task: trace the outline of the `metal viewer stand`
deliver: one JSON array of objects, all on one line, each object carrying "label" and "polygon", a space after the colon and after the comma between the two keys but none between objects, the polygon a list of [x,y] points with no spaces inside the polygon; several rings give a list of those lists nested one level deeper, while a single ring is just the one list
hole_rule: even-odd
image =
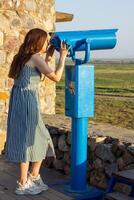
[{"label": "metal viewer stand", "polygon": [[[98,189],[87,185],[87,140],[88,132],[87,134],[88,124],[88,117],[94,117],[94,65],[89,64],[90,58],[90,51],[92,50],[111,49],[115,47],[116,43],[116,35],[117,29],[107,29],[105,30],[96,30],[78,31],[56,32],[50,43],[55,46],[56,50],[59,51],[61,41],[65,41],[67,46],[70,47],[69,54],[68,56],[73,60],[75,64],[70,66],[66,66],[65,73],[65,115],[72,118],[72,124],[71,147],[71,177],[70,184],[65,187],[66,191],[70,192],[75,194],[76,199],[83,199],[96,200],[101,198],[102,194]],[[76,58],[76,52],[83,51],[85,54],[84,58]]]}]

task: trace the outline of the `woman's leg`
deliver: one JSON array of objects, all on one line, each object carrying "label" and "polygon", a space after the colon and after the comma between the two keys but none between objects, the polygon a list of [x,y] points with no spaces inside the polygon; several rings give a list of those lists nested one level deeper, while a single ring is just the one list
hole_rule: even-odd
[{"label": "woman's leg", "polygon": [[29,167],[29,162],[21,162],[20,165],[20,177],[19,181],[22,185],[26,185],[25,184],[27,181],[27,175]]},{"label": "woman's leg", "polygon": [[32,162],[31,168],[31,172],[30,172],[32,176],[36,177],[40,174],[39,173],[42,161],[35,161],[37,162]]}]

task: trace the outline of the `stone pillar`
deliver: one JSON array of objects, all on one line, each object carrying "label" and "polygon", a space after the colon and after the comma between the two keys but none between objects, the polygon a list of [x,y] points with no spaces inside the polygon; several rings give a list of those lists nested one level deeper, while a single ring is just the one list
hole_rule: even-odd
[{"label": "stone pillar", "polygon": [[[55,21],[55,9],[54,0],[0,0],[0,133],[6,130],[6,123],[10,90],[14,80],[8,78],[7,76],[9,69],[9,67],[12,61],[13,57],[16,53],[26,34],[30,29],[35,28],[41,28],[48,31],[52,31],[56,28],[54,27]],[[55,114],[55,83],[51,81],[46,78],[45,80],[40,83],[40,91],[41,109],[42,113],[51,114]],[[54,57],[52,63],[53,68],[55,66]]]}]

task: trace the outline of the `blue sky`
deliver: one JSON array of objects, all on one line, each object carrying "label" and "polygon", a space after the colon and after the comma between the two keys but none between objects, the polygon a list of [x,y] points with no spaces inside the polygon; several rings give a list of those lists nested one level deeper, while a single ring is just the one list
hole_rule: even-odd
[{"label": "blue sky", "polygon": [[134,58],[134,0],[56,0],[56,10],[58,11],[72,13],[74,14],[74,18],[72,22],[56,23],[56,30],[58,31],[73,30],[85,30],[114,28],[118,28],[119,30],[117,34],[117,44],[115,48],[111,50],[99,51],[95,51],[91,53],[91,57],[94,58]]}]

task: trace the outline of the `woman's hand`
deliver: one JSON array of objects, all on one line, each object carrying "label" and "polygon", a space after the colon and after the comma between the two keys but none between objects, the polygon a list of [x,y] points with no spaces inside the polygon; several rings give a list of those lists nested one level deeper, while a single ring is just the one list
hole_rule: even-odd
[{"label": "woman's hand", "polygon": [[68,53],[68,50],[70,49],[67,49],[66,44],[65,42],[61,42],[60,51],[60,58],[61,58],[65,59]]}]

